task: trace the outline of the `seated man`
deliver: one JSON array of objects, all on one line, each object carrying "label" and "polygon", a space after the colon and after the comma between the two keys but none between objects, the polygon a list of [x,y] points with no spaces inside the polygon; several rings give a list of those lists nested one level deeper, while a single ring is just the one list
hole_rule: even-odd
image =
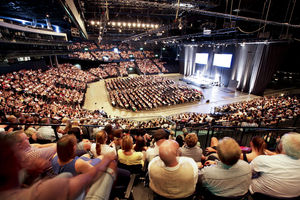
[{"label": "seated man", "polygon": [[219,143],[216,148],[218,156],[220,160],[214,163],[217,165],[213,165],[205,167],[201,170],[199,178],[202,183],[203,187],[207,188],[213,195],[223,197],[237,197],[245,195],[248,191],[249,186],[251,182],[251,172],[250,165],[246,162],[239,159],[241,152],[240,148],[238,144],[234,139],[228,137],[224,137]]},{"label": "seated man", "polygon": [[159,148],[160,144],[162,144],[168,137],[169,136],[167,132],[163,129],[157,129],[153,135],[155,143],[153,148],[148,148],[146,152],[146,158],[149,163],[154,157],[155,157],[159,155]]},{"label": "seated man", "polygon": [[150,182],[150,188],[156,193],[164,197],[174,199],[185,198],[189,197],[194,193],[196,185],[198,178],[198,168],[196,162],[192,158],[184,157],[178,157],[178,152],[179,146],[177,142],[173,140],[165,140],[159,147],[159,156],[153,158],[148,167]]},{"label": "seated man", "polygon": [[15,131],[11,133],[10,134],[10,135],[16,143],[16,147],[20,150],[24,152],[23,161],[23,162],[30,163],[36,159],[40,159],[46,161],[45,163],[45,167],[42,173],[44,172],[49,175],[51,172],[52,167],[51,166],[51,161],[53,157],[56,152],[56,145],[55,143],[43,144],[30,144],[27,135],[23,132],[25,131],[19,130],[21,131]]},{"label": "seated man", "polygon": [[[52,142],[56,140],[55,132],[54,131],[51,126],[41,126],[37,131],[37,138],[41,140],[47,140]],[[42,124],[50,124],[50,119],[48,118],[43,118],[41,121]],[[59,133],[58,133],[57,133],[59,138],[63,135]]]},{"label": "seated man", "polygon": [[270,156],[265,155],[261,155],[255,158],[251,163],[251,168],[253,172],[259,173],[258,178],[253,179],[249,189],[252,194],[259,193],[274,197],[287,198],[300,197],[300,188],[299,190],[300,182],[300,134],[296,133],[290,133],[284,135],[281,139],[280,145],[282,149],[281,154]]},{"label": "seated man", "polygon": [[29,187],[25,188],[21,188],[20,178],[19,176],[20,172],[24,170],[24,166],[22,165],[23,151],[19,149],[17,145],[19,142],[14,140],[8,136],[0,135],[0,158],[6,161],[1,165],[0,175],[1,179],[0,190],[0,200],[21,199],[75,199],[88,188],[91,186],[85,198],[86,199],[96,199],[107,200],[109,197],[112,185],[115,178],[116,169],[116,165],[114,161],[115,157],[104,157],[100,163],[87,172],[71,178],[69,173],[61,175],[51,179],[46,179],[40,180]]}]

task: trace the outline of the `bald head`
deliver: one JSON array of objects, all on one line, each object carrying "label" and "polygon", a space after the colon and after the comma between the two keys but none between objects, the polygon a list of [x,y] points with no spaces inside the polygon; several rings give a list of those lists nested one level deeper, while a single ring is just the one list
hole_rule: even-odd
[{"label": "bald head", "polygon": [[161,159],[165,164],[168,167],[172,167],[177,165],[178,164],[177,159],[176,159],[179,146],[177,142],[173,140],[165,140],[159,147],[159,155]]}]

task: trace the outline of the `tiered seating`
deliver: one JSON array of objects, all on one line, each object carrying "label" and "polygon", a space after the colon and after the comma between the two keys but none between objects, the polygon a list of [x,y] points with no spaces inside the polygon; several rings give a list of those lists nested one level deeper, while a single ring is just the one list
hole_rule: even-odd
[{"label": "tiered seating", "polygon": [[121,62],[119,63],[120,65],[119,69],[121,77],[122,76],[124,76],[128,75],[127,69],[131,67],[132,68],[136,67],[135,66],[134,62]]},{"label": "tiered seating", "polygon": [[153,52],[154,51],[144,51],[145,57],[148,58],[154,58],[155,56]]},{"label": "tiered seating", "polygon": [[160,73],[160,71],[154,63],[149,59],[137,59],[136,62],[138,67],[143,74],[156,74]]},{"label": "tiered seating", "polygon": [[103,57],[104,56],[108,57],[108,61],[119,60],[120,60],[120,56],[119,54],[112,51],[96,51],[94,52],[93,52],[98,60],[104,60]]},{"label": "tiered seating", "polygon": [[69,57],[72,58],[77,58],[83,60],[92,60],[92,61],[96,60],[95,57],[90,53],[92,52],[74,52],[71,54],[69,54]]},{"label": "tiered seating", "polygon": [[162,62],[158,59],[155,59],[153,60],[155,64],[159,67],[162,72],[165,73],[170,72],[165,68],[164,64],[166,64],[166,62]]}]

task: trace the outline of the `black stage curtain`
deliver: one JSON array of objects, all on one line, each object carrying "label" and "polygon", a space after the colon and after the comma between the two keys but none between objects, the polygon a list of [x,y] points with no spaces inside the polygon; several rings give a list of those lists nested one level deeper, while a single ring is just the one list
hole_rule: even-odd
[{"label": "black stage curtain", "polygon": [[252,89],[251,93],[257,95],[263,95],[263,93],[267,85],[271,80],[274,73],[282,63],[287,54],[288,46],[287,44],[268,44],[270,45],[265,45],[265,46],[260,64],[258,70],[257,76]]}]

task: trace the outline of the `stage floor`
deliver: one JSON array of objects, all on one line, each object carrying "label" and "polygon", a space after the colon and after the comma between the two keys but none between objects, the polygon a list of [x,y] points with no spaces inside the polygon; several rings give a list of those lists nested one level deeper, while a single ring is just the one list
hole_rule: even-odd
[{"label": "stage floor", "polygon": [[[177,114],[187,112],[191,112],[210,113],[214,111],[214,107],[221,106],[226,104],[258,98],[258,96],[246,94],[238,91],[234,91],[224,87],[212,86],[206,89],[201,89],[200,87],[189,85],[191,87],[199,90],[203,92],[205,98],[198,102],[183,104],[157,108],[157,109],[141,111],[134,112],[129,110],[116,108],[111,106],[109,102],[109,97],[105,87],[104,80],[102,80],[94,83],[88,84],[88,87],[85,98],[85,102],[83,108],[91,110],[102,109],[109,115],[112,117],[116,117],[127,118],[135,120],[145,120]],[[187,85],[188,84],[180,80],[183,76],[179,74],[165,74],[165,76],[181,84]],[[209,103],[205,102],[209,99]]]}]

